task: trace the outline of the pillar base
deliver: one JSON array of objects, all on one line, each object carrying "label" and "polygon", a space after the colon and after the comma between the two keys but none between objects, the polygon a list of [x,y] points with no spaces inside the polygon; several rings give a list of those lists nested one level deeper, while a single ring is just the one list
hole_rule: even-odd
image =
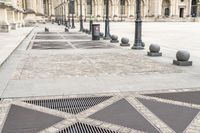
[{"label": "pillar base", "polygon": [[17,23],[10,23],[11,29],[12,30],[16,30],[17,28]]},{"label": "pillar base", "polygon": [[35,13],[34,13],[30,12],[32,13],[27,13],[24,20],[25,24],[25,27],[32,27],[36,25],[36,17]]},{"label": "pillar base", "polygon": [[163,56],[162,55],[162,53],[160,52],[148,52],[147,55],[153,57]]},{"label": "pillar base", "polygon": [[10,29],[10,25],[0,25],[0,32],[10,32],[11,28]]},{"label": "pillar base", "polygon": [[104,40],[108,40],[112,39],[108,36],[103,37]]},{"label": "pillar base", "polygon": [[133,46],[132,49],[139,50],[143,50],[145,48],[141,46]]},{"label": "pillar base", "polygon": [[193,62],[191,61],[181,61],[173,60],[173,64],[179,66],[192,66]]},{"label": "pillar base", "polygon": [[17,28],[21,28],[22,26],[22,25],[19,21],[17,24]]}]

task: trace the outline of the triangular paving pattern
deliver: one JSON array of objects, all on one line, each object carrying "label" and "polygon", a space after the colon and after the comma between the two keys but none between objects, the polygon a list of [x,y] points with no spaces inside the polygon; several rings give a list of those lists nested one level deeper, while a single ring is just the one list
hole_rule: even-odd
[{"label": "triangular paving pattern", "polygon": [[192,108],[181,106],[165,103],[149,100],[138,98],[137,99],[144,105],[153,113],[159,118],[163,121],[169,126],[177,133],[182,133],[188,126],[191,122],[196,116],[199,112],[200,110]]},{"label": "triangular paving pattern", "polygon": [[165,99],[177,101],[189,103],[194,104],[199,104],[200,106],[200,91],[190,91],[188,92],[182,92],[170,93],[166,93],[150,94],[145,94],[143,95],[154,97]]},{"label": "triangular paving pattern", "polygon": [[50,99],[36,100],[32,100],[24,101],[24,102],[40,106],[64,112],[75,114],[77,114],[90,108],[98,104],[107,100],[113,96],[102,96],[100,97],[93,97],[75,98],[57,99]]},{"label": "triangular paving pattern", "polygon": [[63,120],[63,118],[62,118],[48,114],[41,112],[18,106],[14,105],[11,105],[11,106],[3,128],[2,131],[2,133],[35,133],[51,126]]},{"label": "triangular paving pattern", "polygon": [[123,99],[116,102],[102,110],[101,110],[90,116],[90,118],[96,119],[102,121],[108,122],[110,123],[119,125],[134,129],[147,132],[150,133],[159,133],[142,115],[131,105],[124,99]]}]

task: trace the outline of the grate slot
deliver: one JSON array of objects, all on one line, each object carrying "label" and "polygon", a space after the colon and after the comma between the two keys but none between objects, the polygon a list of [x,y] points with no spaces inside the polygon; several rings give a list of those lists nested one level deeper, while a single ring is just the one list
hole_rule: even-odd
[{"label": "grate slot", "polygon": [[75,114],[77,114],[94,106],[112,97],[110,96],[105,96],[101,97],[94,97],[78,98],[62,99],[54,99],[38,100],[28,100],[24,101],[24,102],[40,106],[45,107],[50,109],[54,109],[60,111]]},{"label": "grate slot", "polygon": [[56,133],[119,133],[117,132],[106,129],[101,128],[96,126],[90,125],[83,123],[78,122],[74,124],[69,127],[66,128]]}]

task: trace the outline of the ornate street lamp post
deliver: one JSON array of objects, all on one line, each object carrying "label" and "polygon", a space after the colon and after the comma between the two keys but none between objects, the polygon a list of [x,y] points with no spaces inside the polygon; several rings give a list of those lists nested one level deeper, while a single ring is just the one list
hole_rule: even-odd
[{"label": "ornate street lamp post", "polygon": [[105,33],[104,40],[110,40],[110,35],[109,22],[109,0],[106,0],[106,13],[105,26]]},{"label": "ornate street lamp post", "polygon": [[71,26],[70,21],[70,0],[68,0],[68,28],[72,27]]},{"label": "ornate street lamp post", "polygon": [[91,9],[93,8],[92,4],[92,0],[90,0],[90,5],[91,3],[90,8],[90,20],[89,25],[90,29],[89,27],[90,31],[89,33],[93,32],[92,31],[92,23],[93,25],[92,14],[93,10]]},{"label": "ornate street lamp post", "polygon": [[80,31],[83,31],[83,21],[82,8],[82,0],[80,0]]},{"label": "ornate street lamp post", "polygon": [[136,0],[136,14],[135,29],[135,38],[134,47],[133,45],[132,49],[144,49],[144,47],[141,37],[142,39],[142,26],[141,11],[141,0]]},{"label": "ornate street lamp post", "polygon": [[75,6],[74,2],[76,1],[72,0],[71,1],[71,7],[72,19],[72,29],[76,28],[75,27],[74,20],[74,14],[75,10],[74,7],[75,9],[74,5]]},{"label": "ornate street lamp post", "polygon": [[67,27],[66,18],[66,0],[64,0],[64,23]]}]

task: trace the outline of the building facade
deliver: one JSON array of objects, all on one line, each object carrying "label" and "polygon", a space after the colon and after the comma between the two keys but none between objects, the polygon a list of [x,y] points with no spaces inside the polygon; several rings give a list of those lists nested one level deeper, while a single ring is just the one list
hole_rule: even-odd
[{"label": "building facade", "polygon": [[48,18],[50,11],[51,11],[49,7],[50,6],[50,2],[47,1],[49,0],[0,0],[0,31],[3,32],[9,32],[10,30],[14,30],[23,26],[31,26],[35,24],[37,22],[44,22],[46,17]]},{"label": "building facade", "polygon": [[[148,21],[194,21],[194,17],[195,18],[200,15],[200,1],[198,0],[141,0],[141,9],[143,20]],[[136,0],[109,0],[109,12],[110,20],[117,21],[129,21],[134,20],[136,12]],[[86,20],[91,18],[91,14],[90,10],[92,7],[92,18],[95,20],[99,21],[104,20],[106,11],[106,0],[82,0],[82,2],[83,16]],[[55,4],[55,15],[57,19],[63,19],[63,16],[67,18],[69,9],[69,4],[68,4],[70,0],[58,0],[60,1]],[[80,0],[74,0],[75,4],[75,17],[78,19],[80,15]]]},{"label": "building facade", "polygon": [[[38,23],[42,23],[48,20],[58,20],[65,21],[73,15],[78,22],[80,15],[80,3],[82,6],[82,11],[84,20],[86,21],[92,18],[93,20],[100,21],[104,21],[106,11],[105,6],[106,0],[82,0],[82,5],[80,2],[81,0],[0,0],[0,32],[8,32],[12,29],[16,29],[23,26],[31,26],[38,22]],[[191,21],[198,20],[198,16],[200,16],[200,0],[142,0],[141,8],[142,16],[144,21]],[[136,0],[109,0],[109,16],[111,21],[133,21],[135,18],[136,10],[135,12],[136,6]],[[75,4],[71,4],[72,1]]]}]

